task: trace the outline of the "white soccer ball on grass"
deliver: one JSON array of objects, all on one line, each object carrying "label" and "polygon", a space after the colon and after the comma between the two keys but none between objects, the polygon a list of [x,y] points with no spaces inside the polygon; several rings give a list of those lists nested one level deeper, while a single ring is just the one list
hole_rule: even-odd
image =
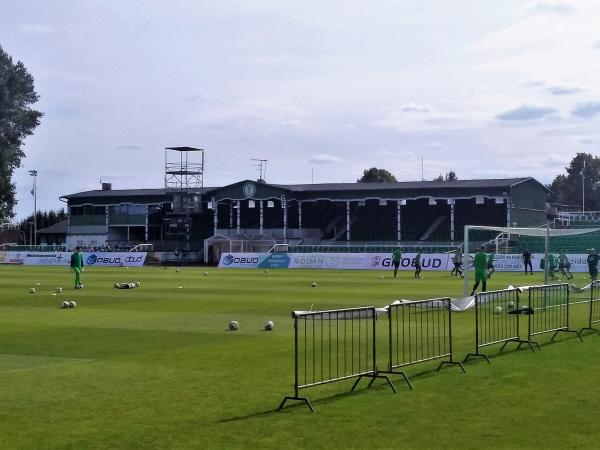
[{"label": "white soccer ball on grass", "polygon": [[62,293],[62,291],[63,291],[61,287],[58,287],[55,289],[56,293]]},{"label": "white soccer ball on grass", "polygon": [[237,321],[233,320],[231,322],[230,320],[228,327],[229,325],[229,330],[234,331],[238,330],[239,328],[239,324]]},{"label": "white soccer ball on grass", "polygon": [[36,292],[35,288],[31,287],[29,290],[29,293],[34,293]]},{"label": "white soccer ball on grass", "polygon": [[204,276],[208,276],[208,272],[205,271],[203,274]]},{"label": "white soccer ball on grass", "polygon": [[72,300],[72,301],[67,302],[69,303],[69,308],[75,308],[77,307],[77,303],[76,302]]},{"label": "white soccer ball on grass", "polygon": [[503,310],[501,306],[497,306],[496,308],[495,306],[494,313],[497,314],[501,314]]},{"label": "white soccer ball on grass", "polygon": [[272,331],[274,327],[274,323],[271,321],[267,321],[264,326],[265,331]]},{"label": "white soccer ball on grass", "polygon": [[70,306],[69,301],[63,301],[62,303],[62,307],[63,309],[67,309],[71,307]]},{"label": "white soccer ball on grass", "polygon": [[317,287],[317,283],[315,282],[313,282],[312,285],[313,288]]}]

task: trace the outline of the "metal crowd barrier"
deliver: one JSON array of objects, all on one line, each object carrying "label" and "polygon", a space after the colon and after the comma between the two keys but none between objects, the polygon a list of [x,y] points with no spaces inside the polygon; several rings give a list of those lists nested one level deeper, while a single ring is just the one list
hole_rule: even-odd
[{"label": "metal crowd barrier", "polygon": [[519,292],[517,288],[477,293],[475,297],[475,352],[467,354],[463,363],[474,357],[484,358],[490,364],[489,358],[485,353],[481,353],[481,349],[496,344],[503,344],[500,351],[504,349],[509,342],[519,343],[519,348],[523,343],[528,345],[533,352],[533,346],[528,342],[520,339],[519,324],[519,315],[521,311],[519,300]]},{"label": "metal crowd barrier", "polygon": [[300,390],[335,382],[356,378],[351,390],[355,389],[363,377],[386,379],[392,390],[397,392],[388,377],[379,375],[377,370],[376,337],[376,311],[373,306],[325,311],[309,312],[293,312],[294,324],[294,395],[285,397],[279,407],[280,411],[288,400],[300,401],[305,403],[311,411],[315,411],[308,397],[300,397]]}]

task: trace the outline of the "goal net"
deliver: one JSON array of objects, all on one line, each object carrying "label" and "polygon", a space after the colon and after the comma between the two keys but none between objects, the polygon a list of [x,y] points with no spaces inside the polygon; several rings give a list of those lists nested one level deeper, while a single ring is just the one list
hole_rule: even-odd
[{"label": "goal net", "polygon": [[570,229],[553,229],[548,226],[541,228],[523,228],[467,225],[464,229],[464,242],[462,252],[462,258],[464,265],[464,297],[468,296],[470,292],[470,272],[474,271],[472,263],[473,256],[480,248],[492,258],[496,271],[524,271],[523,253],[531,253],[531,269],[535,272],[543,272],[545,285],[554,278],[564,276],[565,282],[569,279],[560,266],[564,256],[579,271],[583,271],[585,266],[585,259],[589,249],[593,248],[600,253],[600,228]]}]

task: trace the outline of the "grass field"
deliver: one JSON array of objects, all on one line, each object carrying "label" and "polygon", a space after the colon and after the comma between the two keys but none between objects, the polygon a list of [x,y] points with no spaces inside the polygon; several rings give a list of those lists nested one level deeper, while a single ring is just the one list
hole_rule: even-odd
[{"label": "grass field", "polygon": [[[317,409],[313,415],[303,406],[274,411],[283,397],[293,393],[293,328],[290,310],[325,309],[367,305],[382,306],[394,299],[461,295],[463,282],[444,273],[424,273],[425,279],[415,280],[405,271],[398,280],[374,271],[226,270],[191,268],[90,268],[83,274],[84,290],[72,290],[72,276],[65,268],[0,266],[0,449],[184,449],[217,448],[598,448],[600,442],[597,412],[600,401],[600,336],[587,334],[582,342],[566,333],[551,344],[547,335],[538,337],[543,350],[535,353],[525,349],[498,354],[498,347],[490,348],[493,363],[475,362],[466,364],[467,375],[452,367],[434,372],[435,362],[407,369],[416,389],[409,392],[396,376],[397,395],[381,382],[348,394],[352,380],[305,391]],[[453,314],[455,352],[460,359],[474,348],[474,316],[472,312]],[[541,282],[541,275],[495,274],[488,289]],[[587,305],[573,306],[571,325],[576,330],[586,325]],[[113,290],[114,281],[141,281],[139,290]],[[69,311],[58,308],[64,299],[75,299],[79,306]],[[231,319],[240,321],[239,332],[225,331]],[[260,331],[266,319],[276,322],[273,332]],[[574,282],[581,286],[587,282],[578,274]],[[64,289],[63,294],[51,295],[57,285]],[[37,293],[27,293],[33,285]]]}]

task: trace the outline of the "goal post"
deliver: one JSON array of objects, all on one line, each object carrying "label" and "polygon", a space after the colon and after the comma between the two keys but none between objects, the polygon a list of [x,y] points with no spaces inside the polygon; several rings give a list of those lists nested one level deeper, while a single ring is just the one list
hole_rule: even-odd
[{"label": "goal post", "polygon": [[[564,229],[551,229],[549,223],[542,227],[533,228],[519,227],[503,227],[472,225],[468,225],[464,227],[463,259],[464,265],[463,295],[466,297],[470,294],[469,287],[470,255],[476,252],[480,244],[472,245],[474,240],[473,237],[474,232],[485,233],[490,233],[490,236],[495,235],[495,239],[489,239],[490,242],[496,241],[496,250],[499,235],[508,236],[508,241],[513,236],[526,236],[530,239],[539,241],[540,248],[543,242],[543,249],[544,261],[548,261],[549,252],[558,250],[550,248],[552,244],[551,239],[555,237],[574,236],[592,233],[598,233],[600,228]],[[549,264],[544,264],[544,284],[548,284],[549,270]],[[588,248],[579,248],[578,253],[585,252]]]}]

